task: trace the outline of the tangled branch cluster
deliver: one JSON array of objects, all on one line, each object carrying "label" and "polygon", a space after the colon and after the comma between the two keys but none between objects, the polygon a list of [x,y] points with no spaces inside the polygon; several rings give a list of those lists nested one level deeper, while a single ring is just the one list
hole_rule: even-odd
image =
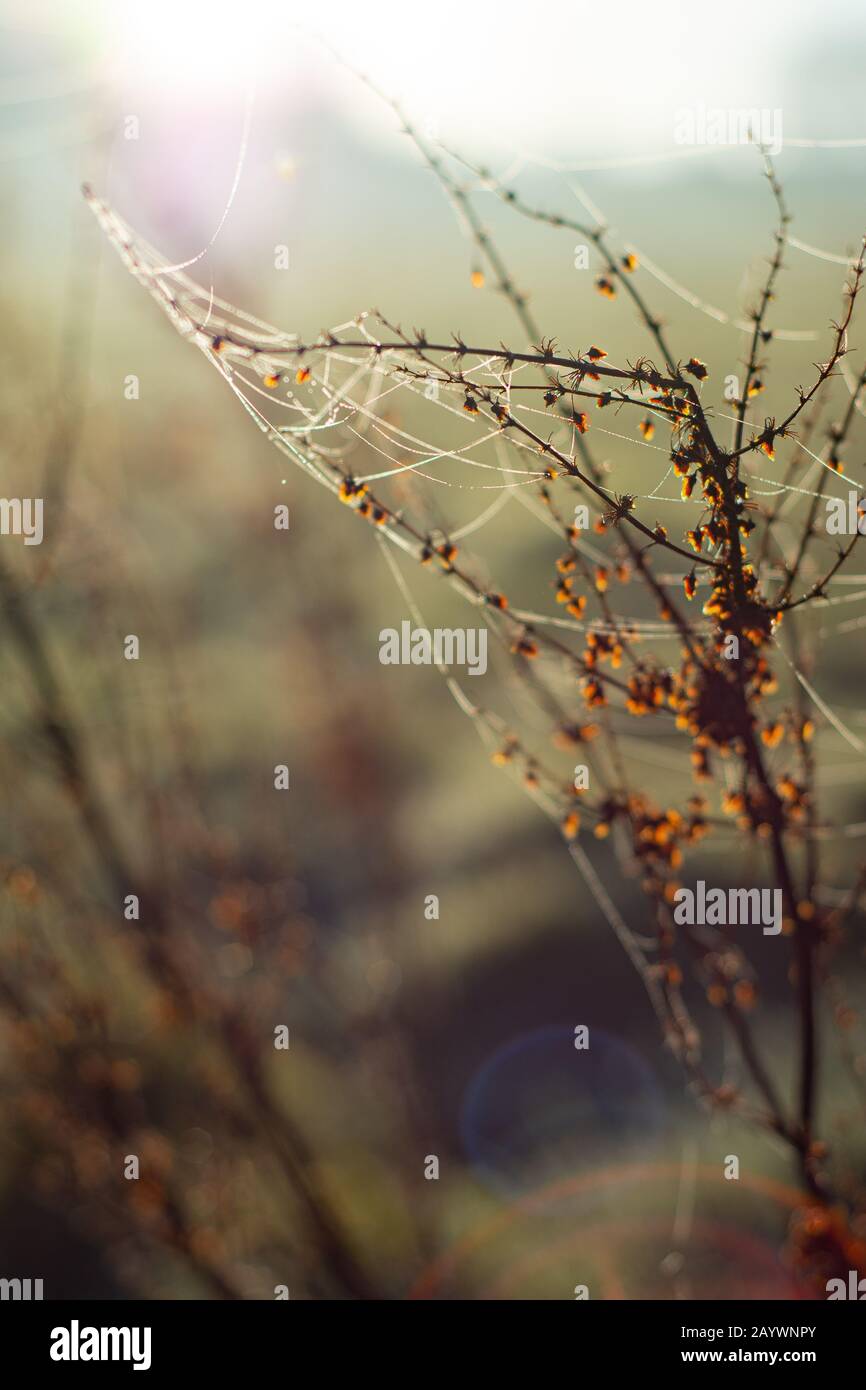
[{"label": "tangled branch cluster", "polygon": [[[774,334],[768,320],[788,240],[789,214],[772,163],[764,158],[779,217],[768,274],[748,322],[748,351],[738,396],[727,418],[703,403],[708,367],[697,355],[677,356],[643,294],[640,258],[632,251],[614,252],[605,227],[539,211],[489,174],[426,142],[400,112],[405,128],[454,205],[478,257],[472,283],[491,281],[516,313],[523,339],[514,346],[429,338],[370,311],[306,343],[234,308],[172,266],[87,189],[90,206],[126,265],[184,336],[202,351],[270,442],[374,529],[412,613],[419,613],[394,551],[432,568],[483,615],[509,666],[544,713],[554,754],[539,751],[534,737],[468,697],[452,671],[442,671],[449,688],[492,752],[551,819],[641,976],[672,1048],[701,1099],[768,1128],[792,1148],[813,1207],[799,1234],[804,1260],[829,1241],[844,1264],[863,1260],[852,1230],[860,1199],[838,1186],[815,1120],[820,987],[827,985],[841,1030],[853,1017],[830,963],[860,899],[861,879],[831,892],[822,877],[821,843],[840,829],[821,821],[816,792],[815,728],[824,723],[863,751],[803,671],[801,615],[829,602],[860,533],[818,562],[823,484],[845,475],[844,455],[858,415],[866,368],[851,382],[848,403],[815,452],[807,446],[842,368],[864,268],[863,253],[852,261],[828,355],[782,417],[753,422],[750,411],[763,389]],[[784,1100],[752,1027],[760,983],[744,949],[718,928],[674,925],[672,905],[691,853],[712,835],[731,844],[753,838],[765,850],[769,880],[781,891],[797,1006],[798,1084],[794,1101]],[[458,164],[520,215],[585,236],[601,260],[595,287],[603,298],[630,298],[653,350],[617,366],[595,342],[573,351],[542,335],[479,215],[470,190],[451,171]],[[538,613],[485,576],[465,542],[515,501],[559,539],[549,568],[550,610]],[[742,1089],[714,1081],[704,1068],[700,1033],[683,996],[689,968],[729,1024],[751,1083]],[[653,493],[615,492],[592,444],[599,430],[666,457],[667,470]],[[689,768],[696,784],[690,794],[661,805],[634,781],[631,727],[672,739],[672,780]],[[639,878],[648,902],[643,928],[630,929],[596,872],[587,845],[609,836],[626,874]],[[477,517],[457,528],[431,523],[427,497],[436,486],[463,487],[470,468],[495,498]],[[413,434],[392,407],[405,399],[417,415],[434,412],[451,444]],[[659,524],[649,507],[665,503],[690,519],[681,530]],[[562,774],[563,757],[586,759],[591,789]],[[632,582],[639,612],[623,617],[619,591]],[[611,424],[637,411],[633,433],[617,435]],[[580,506],[595,522],[577,524]],[[806,512],[792,530],[794,507]]]}]

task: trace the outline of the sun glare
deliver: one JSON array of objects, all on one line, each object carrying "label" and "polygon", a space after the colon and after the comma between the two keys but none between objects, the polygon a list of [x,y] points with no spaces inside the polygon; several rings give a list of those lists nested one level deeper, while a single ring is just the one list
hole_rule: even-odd
[{"label": "sun glare", "polygon": [[[777,106],[784,54],[796,27],[784,33],[747,0],[731,0],[723,25],[710,7],[667,4],[665,14],[627,5],[630,43],[619,44],[615,25],[600,11],[557,0],[541,16],[481,1],[467,25],[464,6],[450,0],[431,7],[384,0],[361,7],[352,0],[325,0],[313,8],[296,0],[259,0],[252,12],[226,0],[150,0],[106,9],[118,70],[128,84],[218,97],[252,85],[263,92],[301,86],[318,72],[325,89],[340,101],[339,85],[315,35],[402,100],[415,117],[444,132],[480,125],[513,148],[575,146],[576,139],[595,152],[647,147],[670,138],[675,108],[696,102],[751,105]],[[364,103],[356,102],[352,114],[367,121]],[[792,19],[802,6],[792,4]]]}]

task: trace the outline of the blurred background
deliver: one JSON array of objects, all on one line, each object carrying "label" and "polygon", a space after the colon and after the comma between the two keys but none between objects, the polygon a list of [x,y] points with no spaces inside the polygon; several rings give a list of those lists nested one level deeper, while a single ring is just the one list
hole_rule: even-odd
[{"label": "blurred background", "polygon": [[[865,15],[854,4],[726,4],[723,12],[670,3],[607,15],[556,2],[534,16],[513,6],[299,5],[43,2],[1,5],[3,494],[46,498],[43,545],[3,539],[0,1065],[6,1117],[0,1142],[0,1275],[44,1277],[46,1297],[273,1297],[277,1285],[296,1297],[570,1298],[579,1284],[594,1298],[811,1297],[787,1251],[801,1196],[789,1157],[770,1137],[698,1107],[664,1046],[643,988],[548,823],[491,761],[434,669],[381,667],[378,634],[408,614],[368,530],[276,452],[120,265],[80,196],[85,179],[162,253],[181,262],[210,247],[190,273],[227,301],[309,337],[372,306],[407,326],[523,347],[509,304],[471,281],[478,255],[390,109],[328,50],[331,45],[398,100],[428,136],[514,178],[530,202],[582,217],[586,198],[647,264],[735,320],[751,300],[772,249],[774,210],[755,149],[683,149],[673,137],[680,107],[758,107],[782,112],[785,144],[777,162],[799,239],[825,256],[789,248],[772,323],[793,333],[774,344],[764,413],[781,413],[827,351],[848,257],[863,233]],[[575,234],[527,222],[483,190],[475,201],[546,336],[633,360],[650,346],[623,296],[609,305],[575,264]],[[714,402],[745,354],[745,336],[653,278],[644,287],[682,356],[707,361]],[[831,1041],[822,1060],[821,1119],[850,1183],[862,1184],[863,1106]],[[530,586],[545,536],[512,504],[483,532],[485,576],[510,589]],[[858,631],[838,635],[836,619],[813,632],[820,692],[863,734]],[[866,820],[860,756],[823,724],[818,745],[825,819]],[[791,983],[765,942],[753,954],[767,968],[759,1034],[783,1089],[793,1069]],[[717,1019],[697,996],[710,1072],[735,1085],[743,1078]],[[430,524],[465,525],[489,503],[489,492],[439,488]],[[592,860],[631,925],[640,926],[643,899],[600,843]],[[663,744],[630,744],[640,783],[663,798],[675,776]],[[622,485],[652,491],[634,447],[611,436],[603,455]],[[850,888],[861,853],[855,835],[827,845],[827,885]],[[412,588],[430,623],[461,612],[434,575],[415,575]],[[506,719],[515,696],[493,673],[478,683]],[[848,991],[862,1004],[862,956],[854,940]],[[576,1070],[575,1025],[588,1024],[593,1042]],[[273,767],[291,767],[291,793],[273,792]],[[277,502],[290,505],[290,532],[272,527]],[[722,882],[726,864],[708,848],[706,874]],[[140,896],[140,923],[123,919],[123,898]],[[740,1156],[740,1182],[722,1179],[726,1155]],[[128,633],[140,636],[141,660],[122,659]],[[855,323],[852,364],[860,371],[866,342]],[[271,1047],[277,1025],[290,1027],[290,1050]],[[122,1176],[131,1154],[141,1158],[139,1181]]]}]

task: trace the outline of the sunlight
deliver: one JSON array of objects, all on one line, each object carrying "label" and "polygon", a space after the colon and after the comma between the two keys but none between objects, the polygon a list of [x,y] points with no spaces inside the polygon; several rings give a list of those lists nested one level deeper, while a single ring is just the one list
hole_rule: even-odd
[{"label": "sunlight", "polygon": [[[447,0],[433,9],[384,0],[371,9],[347,0],[328,0],[312,9],[298,0],[259,0],[253,15],[227,0],[151,0],[105,10],[123,79],[150,87],[204,93],[232,92],[254,80],[260,91],[306,88],[313,71],[331,92],[336,81],[317,50],[314,33],[397,98],[435,134],[477,125],[513,147],[561,147],[569,130],[568,147],[574,150],[576,128],[584,145],[603,151],[642,149],[671,142],[675,109],[689,104],[752,105],[779,105],[785,58],[798,31],[794,27],[782,34],[768,16],[741,0],[727,6],[724,25],[710,8],[667,4],[647,10],[633,7],[628,19],[630,43],[621,44],[607,14],[555,0],[539,19],[487,3],[476,6],[468,23],[463,5]],[[357,121],[371,120],[361,102],[351,112]]]}]

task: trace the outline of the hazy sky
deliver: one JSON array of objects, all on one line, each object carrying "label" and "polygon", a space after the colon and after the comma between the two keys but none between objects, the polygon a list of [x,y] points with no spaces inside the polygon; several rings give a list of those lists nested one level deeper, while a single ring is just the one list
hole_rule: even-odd
[{"label": "hazy sky", "polygon": [[[64,70],[114,84],[125,94],[182,93],[206,112],[252,85],[262,94],[275,88],[303,104],[327,96],[373,130],[382,116],[294,26],[298,22],[314,28],[442,135],[471,133],[491,147],[576,158],[641,154],[672,147],[676,111],[683,106],[782,108],[786,136],[834,138],[866,137],[866,108],[859,79],[866,53],[866,9],[847,0],[728,0],[722,4],[624,1],[593,7],[570,0],[545,0],[544,4],[406,0],[315,0],[258,0],[251,6],[217,0],[40,0],[25,5],[4,0],[2,23],[28,40],[29,71],[13,70],[19,44],[7,49],[6,86],[64,79]],[[39,72],[40,39],[44,41],[45,71]]]}]

